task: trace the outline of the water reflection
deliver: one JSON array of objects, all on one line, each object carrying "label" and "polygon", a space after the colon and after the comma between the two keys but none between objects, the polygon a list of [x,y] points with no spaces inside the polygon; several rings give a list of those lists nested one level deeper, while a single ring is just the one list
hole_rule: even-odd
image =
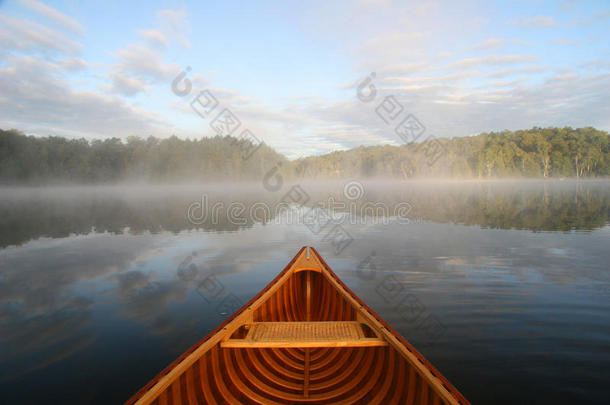
[{"label": "water reflection", "polygon": [[[230,223],[193,225],[185,219],[185,206],[203,190],[140,189],[135,193],[115,188],[79,191],[22,191],[2,196],[1,237],[5,248],[0,250],[0,402],[13,403],[65,402],[120,403],[178,355],[222,321],[227,314],[219,310],[223,297],[201,296],[201,283],[211,275],[224,285],[225,293],[246,302],[274,277],[301,246],[314,244],[350,287],[429,357],[431,361],[475,403],[511,403],[524,399],[513,393],[515,387],[543,403],[558,400],[554,395],[558,383],[566,388],[563,399],[603,403],[603,381],[610,378],[607,370],[610,315],[610,276],[607,243],[610,237],[608,184],[592,183],[577,184],[520,185],[464,183],[412,184],[402,190],[379,184],[368,185],[360,203],[383,200],[389,205],[407,201],[414,207],[411,223],[343,223],[355,241],[337,256],[330,245],[316,238],[305,225],[252,222],[240,227]],[[444,327],[444,334],[431,347],[424,332],[381,298],[375,288],[388,275],[404,285]],[[240,191],[205,190],[218,201],[277,201],[282,195],[267,193],[267,200],[254,188]],[[329,187],[319,187],[312,201],[345,198]],[[358,273],[358,265],[374,251],[374,272],[365,278]],[[588,232],[531,232],[531,230],[557,230],[576,229]],[[596,371],[583,382],[584,369]]]},{"label": "water reflection", "polygon": [[90,328],[90,314],[88,310],[93,302],[83,297],[75,297],[60,308],[52,309],[47,313],[33,316],[17,306],[3,305],[2,310],[3,315],[0,321],[0,344],[2,348],[3,366],[0,373],[0,381],[7,382],[53,363],[58,362],[68,357],[91,344],[95,338],[95,334]]},{"label": "water reflection", "polygon": [[[91,232],[131,233],[197,230],[231,232],[250,228],[256,223],[283,220],[275,217],[281,210],[277,208],[282,195],[264,191],[260,185],[254,184],[230,188],[204,186],[178,187],[125,187],[6,190],[0,197],[0,246],[18,245],[41,237],[61,238],[74,234],[87,234]],[[338,212],[347,212],[352,217],[359,215],[394,215],[399,204],[409,203],[408,217],[413,221],[432,221],[442,223],[454,223],[501,229],[526,229],[536,231],[590,230],[602,227],[610,220],[610,183],[601,181],[577,182],[532,182],[439,182],[365,183],[365,194],[356,201],[346,198],[340,184],[311,184],[306,187],[310,195],[307,206],[320,205]],[[204,221],[194,223],[186,218],[187,208],[194,202],[201,201],[203,194],[207,199],[208,207],[223,206],[219,215],[208,215]],[[251,216],[248,209],[241,213],[228,215],[229,207],[236,202],[247,208],[263,204],[271,209],[265,214]],[[387,208],[383,210],[372,209],[377,203]]]}]

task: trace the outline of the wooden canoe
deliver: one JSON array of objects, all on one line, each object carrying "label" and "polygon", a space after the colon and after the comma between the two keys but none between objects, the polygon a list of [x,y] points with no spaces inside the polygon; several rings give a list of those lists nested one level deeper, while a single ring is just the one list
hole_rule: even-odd
[{"label": "wooden canoe", "polygon": [[132,397],[125,404],[333,404],[465,404],[469,403],[420,353],[351,291],[329,267],[314,248],[303,247],[278,276],[256,296],[219,326],[172,363]]}]

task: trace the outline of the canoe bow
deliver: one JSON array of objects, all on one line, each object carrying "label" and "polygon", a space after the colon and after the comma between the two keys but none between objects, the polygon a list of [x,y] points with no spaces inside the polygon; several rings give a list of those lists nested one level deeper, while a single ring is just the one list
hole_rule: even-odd
[{"label": "canoe bow", "polygon": [[273,281],[241,308],[167,367],[127,401],[126,405],[163,404],[348,404],[469,404],[462,394],[407,341],[344,284],[314,248],[303,247]]}]

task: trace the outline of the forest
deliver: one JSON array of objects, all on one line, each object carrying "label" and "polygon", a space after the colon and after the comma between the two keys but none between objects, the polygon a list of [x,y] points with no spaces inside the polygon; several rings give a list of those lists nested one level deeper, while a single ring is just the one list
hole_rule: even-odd
[{"label": "forest", "polygon": [[156,182],[190,181],[256,180],[262,178],[275,166],[287,179],[344,178],[455,178],[472,179],[528,177],[532,178],[605,177],[610,175],[610,136],[607,132],[591,128],[534,128],[526,130],[494,132],[465,137],[444,138],[396,146],[388,145],[363,147],[290,161],[266,144],[254,145],[248,140],[229,137],[204,137],[200,139],[181,139],[175,136],[166,139],[131,137],[124,140],[115,137],[102,140],[70,139],[55,136],[43,137],[28,136],[17,130],[0,130],[0,183],[5,184],[43,184],[56,182],[97,183],[136,180]]}]

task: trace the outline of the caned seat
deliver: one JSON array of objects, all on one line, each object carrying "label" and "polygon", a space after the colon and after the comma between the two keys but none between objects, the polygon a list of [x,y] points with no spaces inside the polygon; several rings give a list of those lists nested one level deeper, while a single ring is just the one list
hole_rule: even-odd
[{"label": "caned seat", "polygon": [[281,348],[300,347],[304,348],[321,347],[359,347],[386,346],[388,342],[377,337],[371,338],[365,337],[360,322],[350,321],[320,321],[316,322],[261,322],[250,324],[245,339],[229,339],[221,343],[221,347],[228,348]]}]

